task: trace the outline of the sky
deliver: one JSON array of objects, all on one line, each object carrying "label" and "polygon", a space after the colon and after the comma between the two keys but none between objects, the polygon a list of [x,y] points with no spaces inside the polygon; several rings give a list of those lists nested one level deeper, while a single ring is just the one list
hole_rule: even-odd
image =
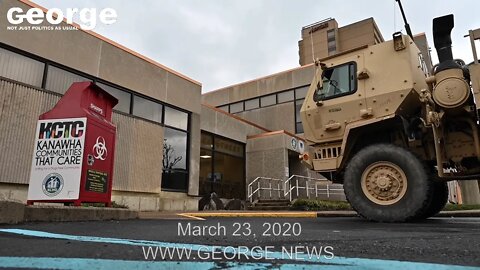
[{"label": "sky", "polygon": [[[394,0],[338,0],[334,1],[316,0],[145,0],[141,1],[119,0],[32,0],[36,3],[47,8],[95,8],[99,10],[107,7],[115,9],[118,17],[116,23],[109,25],[98,24],[94,31],[189,77],[202,83],[203,93],[286,70],[299,66],[298,47],[302,27],[327,18],[335,18],[340,27],[370,17],[374,18],[385,40],[389,40],[394,32],[404,30],[404,25],[398,6]],[[453,13],[455,17],[455,27],[452,32],[453,50],[454,58],[462,58],[469,64],[473,59],[469,39],[463,37],[471,29],[480,28],[480,0],[403,0],[402,4],[413,33],[425,32],[432,50],[433,62],[438,62],[434,48],[431,28],[433,18]]]}]

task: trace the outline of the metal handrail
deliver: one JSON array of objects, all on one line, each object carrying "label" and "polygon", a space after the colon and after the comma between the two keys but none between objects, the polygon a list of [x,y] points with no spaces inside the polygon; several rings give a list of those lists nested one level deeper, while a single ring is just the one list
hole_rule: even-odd
[{"label": "metal handrail", "polygon": [[[247,199],[249,199],[251,203],[252,201],[253,203],[253,195],[258,192],[259,194],[261,190],[269,190],[270,192],[270,197],[271,199],[272,195],[271,193],[273,189],[275,191],[281,191],[280,186],[280,184],[277,184],[277,189],[274,188],[272,189],[271,182],[269,184],[269,188],[262,188],[260,182],[260,180],[264,180],[275,181],[283,183],[283,180],[274,178],[266,177],[256,177],[248,186],[248,195]],[[254,183],[257,183],[257,187],[254,191],[253,188]]]},{"label": "metal handrail", "polygon": [[[300,195],[300,190],[305,190],[308,198],[310,198],[310,195],[314,193],[316,198],[321,194],[326,194],[328,198],[332,192],[342,191],[343,194],[343,188],[334,188],[330,187],[331,181],[325,179],[321,179],[310,177],[298,175],[293,175],[285,180],[275,178],[265,177],[258,177],[253,180],[248,186],[248,195],[247,199],[253,202],[254,195],[258,193],[258,197],[261,197],[261,192],[267,190],[269,193],[269,197],[272,198],[272,192],[277,192],[279,198],[281,197],[289,199],[291,202],[295,191],[297,199]],[[268,187],[262,187],[261,181],[268,181]],[[305,179],[305,186],[300,186],[299,179]],[[319,188],[319,184],[327,182],[326,188]],[[276,187],[272,186],[272,182],[277,182]],[[313,188],[311,186],[311,182],[315,183]],[[294,185],[292,183],[293,179],[295,179]],[[325,191],[327,193],[322,193]]]}]

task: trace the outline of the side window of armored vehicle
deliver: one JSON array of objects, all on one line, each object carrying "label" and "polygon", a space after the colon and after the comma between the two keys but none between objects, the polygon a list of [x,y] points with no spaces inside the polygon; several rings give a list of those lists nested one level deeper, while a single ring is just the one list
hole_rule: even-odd
[{"label": "side window of armored vehicle", "polygon": [[350,94],[356,92],[356,64],[353,62],[345,64],[324,70],[322,76],[322,84],[315,92],[314,100],[317,101],[329,99]]}]

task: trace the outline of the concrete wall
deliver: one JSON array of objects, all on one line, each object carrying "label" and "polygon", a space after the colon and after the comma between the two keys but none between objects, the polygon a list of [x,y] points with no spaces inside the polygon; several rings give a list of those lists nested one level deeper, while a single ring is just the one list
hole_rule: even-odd
[{"label": "concrete wall", "polygon": [[[137,210],[154,210],[164,209],[179,210],[196,209],[196,199],[189,197],[184,193],[167,193],[160,190],[161,185],[163,149],[163,126],[151,122],[117,113],[113,113],[113,121],[117,127],[116,154],[114,168],[113,188],[114,192],[113,200]],[[58,95],[4,80],[0,80],[0,129],[2,133],[0,140],[0,148],[4,152],[0,157],[0,200],[13,200],[26,202],[32,155],[34,146],[34,134],[37,120],[39,115],[51,109],[60,98]],[[196,172],[191,172],[190,189],[198,187],[198,167]],[[191,133],[193,137],[199,137],[199,123],[198,118],[196,122],[197,131]],[[199,147],[199,142],[192,137],[192,149]],[[199,153],[192,152],[191,156],[195,155],[193,160],[198,160]],[[191,161],[191,168],[199,165]],[[185,209],[181,207],[190,207]]]},{"label": "concrete wall", "polygon": [[268,76],[239,84],[208,92],[202,95],[202,103],[214,106],[218,106],[261,96],[303,86],[308,85],[312,82],[314,69],[313,65],[309,65],[307,66],[301,67]]},{"label": "concrete wall", "polygon": [[[201,84],[148,58],[90,31],[9,31],[6,13],[12,7],[19,7],[26,11],[35,3],[28,4],[15,0],[0,1],[0,42],[65,66],[124,87],[132,91],[191,112],[191,125],[189,151],[190,155],[189,166],[190,174],[188,195],[198,195],[199,154],[200,140]],[[180,209],[179,203],[194,209],[191,202],[196,200],[184,194],[176,194],[162,193],[160,189],[161,184],[163,140],[163,126],[129,116],[115,113],[112,121],[117,125],[118,131],[114,178],[114,197],[135,208],[143,205],[153,209]],[[0,156],[0,182],[7,183],[25,184],[20,189],[26,189],[29,177],[33,147],[33,135],[38,115],[51,109],[59,99],[60,96],[10,82],[0,81],[0,126],[2,130],[0,148],[9,154]],[[25,202],[27,194],[15,189],[15,196]],[[7,188],[1,194],[10,194]],[[162,203],[160,199],[165,199],[167,203]],[[46,21],[41,26],[48,26]]]},{"label": "concrete wall", "polygon": [[294,102],[289,102],[281,104],[275,105],[269,107],[261,108],[243,112],[236,114],[238,116],[255,123],[268,129],[273,131],[280,130],[285,130],[292,133],[295,133],[295,107]]},{"label": "concrete wall", "polygon": [[31,164],[34,148],[34,144],[35,130],[38,117],[40,114],[51,109],[61,97],[31,88],[2,80],[0,80],[0,128],[1,132],[0,141],[0,148],[3,152],[0,156],[0,182],[7,183],[28,184],[29,180]]},{"label": "concrete wall", "polygon": [[247,159],[246,163],[247,169],[247,184],[249,183],[257,177],[270,177],[280,179],[287,179],[289,176],[289,151],[299,153],[298,149],[293,149],[292,146],[291,141],[293,137],[283,132],[270,132],[272,133],[267,133],[256,136],[250,136],[247,142],[246,149]]},{"label": "concrete wall", "polygon": [[121,191],[143,192],[150,193],[159,193],[161,185],[163,150],[163,135],[164,130],[162,126],[136,118],[114,113],[113,117],[113,121],[117,127],[117,137],[114,170],[114,180],[113,189]]},{"label": "concrete wall", "polygon": [[[328,50],[327,31],[332,30],[338,29],[338,24],[335,19],[333,19],[328,21],[302,28],[302,39],[298,42],[299,48],[299,62],[301,66],[312,63],[314,58],[323,58],[328,57]],[[314,49],[312,56],[312,44]],[[338,38],[338,30],[336,35]]]},{"label": "concrete wall", "polygon": [[[190,138],[189,153],[190,157],[189,164],[189,178],[188,195],[197,196],[199,193],[199,188],[200,166],[200,154],[201,136],[201,132],[200,128],[201,124],[201,118],[200,114],[192,113],[190,121]],[[193,209],[197,210],[197,205]]]},{"label": "concrete wall", "polygon": [[354,49],[364,45],[372,45],[376,44],[375,37],[375,32],[377,32],[376,26],[373,18],[370,18],[339,28],[338,31],[337,54],[338,53]]},{"label": "concrete wall", "polygon": [[221,111],[216,109],[211,108],[207,106],[202,106],[202,112],[200,124],[200,129],[205,131],[225,137],[241,142],[246,143],[247,139],[247,136],[252,135],[263,133],[269,131],[255,126],[248,123],[235,118],[230,114]]},{"label": "concrete wall", "polygon": [[[0,2],[0,42],[64,65],[102,79],[109,81],[137,92],[185,109],[198,114],[200,113],[201,84],[185,76],[163,66],[147,58],[127,49],[96,34],[84,31],[10,31],[5,28],[8,24],[6,13],[10,7],[20,7],[25,10],[31,7],[17,0],[5,0]],[[40,26],[48,26],[46,20]],[[60,25],[67,25],[65,22]]]}]

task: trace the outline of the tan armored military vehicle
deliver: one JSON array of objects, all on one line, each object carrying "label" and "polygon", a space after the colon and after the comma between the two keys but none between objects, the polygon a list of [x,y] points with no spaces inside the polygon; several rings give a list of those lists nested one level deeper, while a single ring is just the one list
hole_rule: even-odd
[{"label": "tan armored military vehicle", "polygon": [[448,194],[447,181],[480,179],[480,147],[479,130],[480,90],[480,65],[477,58],[474,40],[480,38],[480,29],[469,32],[475,61],[467,65],[461,60],[455,60],[452,55],[450,34],[453,27],[453,14],[433,19],[434,44],[440,61],[432,70],[426,70],[421,53],[410,36],[395,32],[391,41],[340,54],[316,62],[316,74],[301,110],[301,115],[306,138],[311,150],[302,156],[303,163],[311,169],[321,173],[327,178],[338,183],[343,183],[346,196],[354,209],[362,216],[370,220],[385,222],[401,222],[429,217],[439,212],[447,202]]}]

